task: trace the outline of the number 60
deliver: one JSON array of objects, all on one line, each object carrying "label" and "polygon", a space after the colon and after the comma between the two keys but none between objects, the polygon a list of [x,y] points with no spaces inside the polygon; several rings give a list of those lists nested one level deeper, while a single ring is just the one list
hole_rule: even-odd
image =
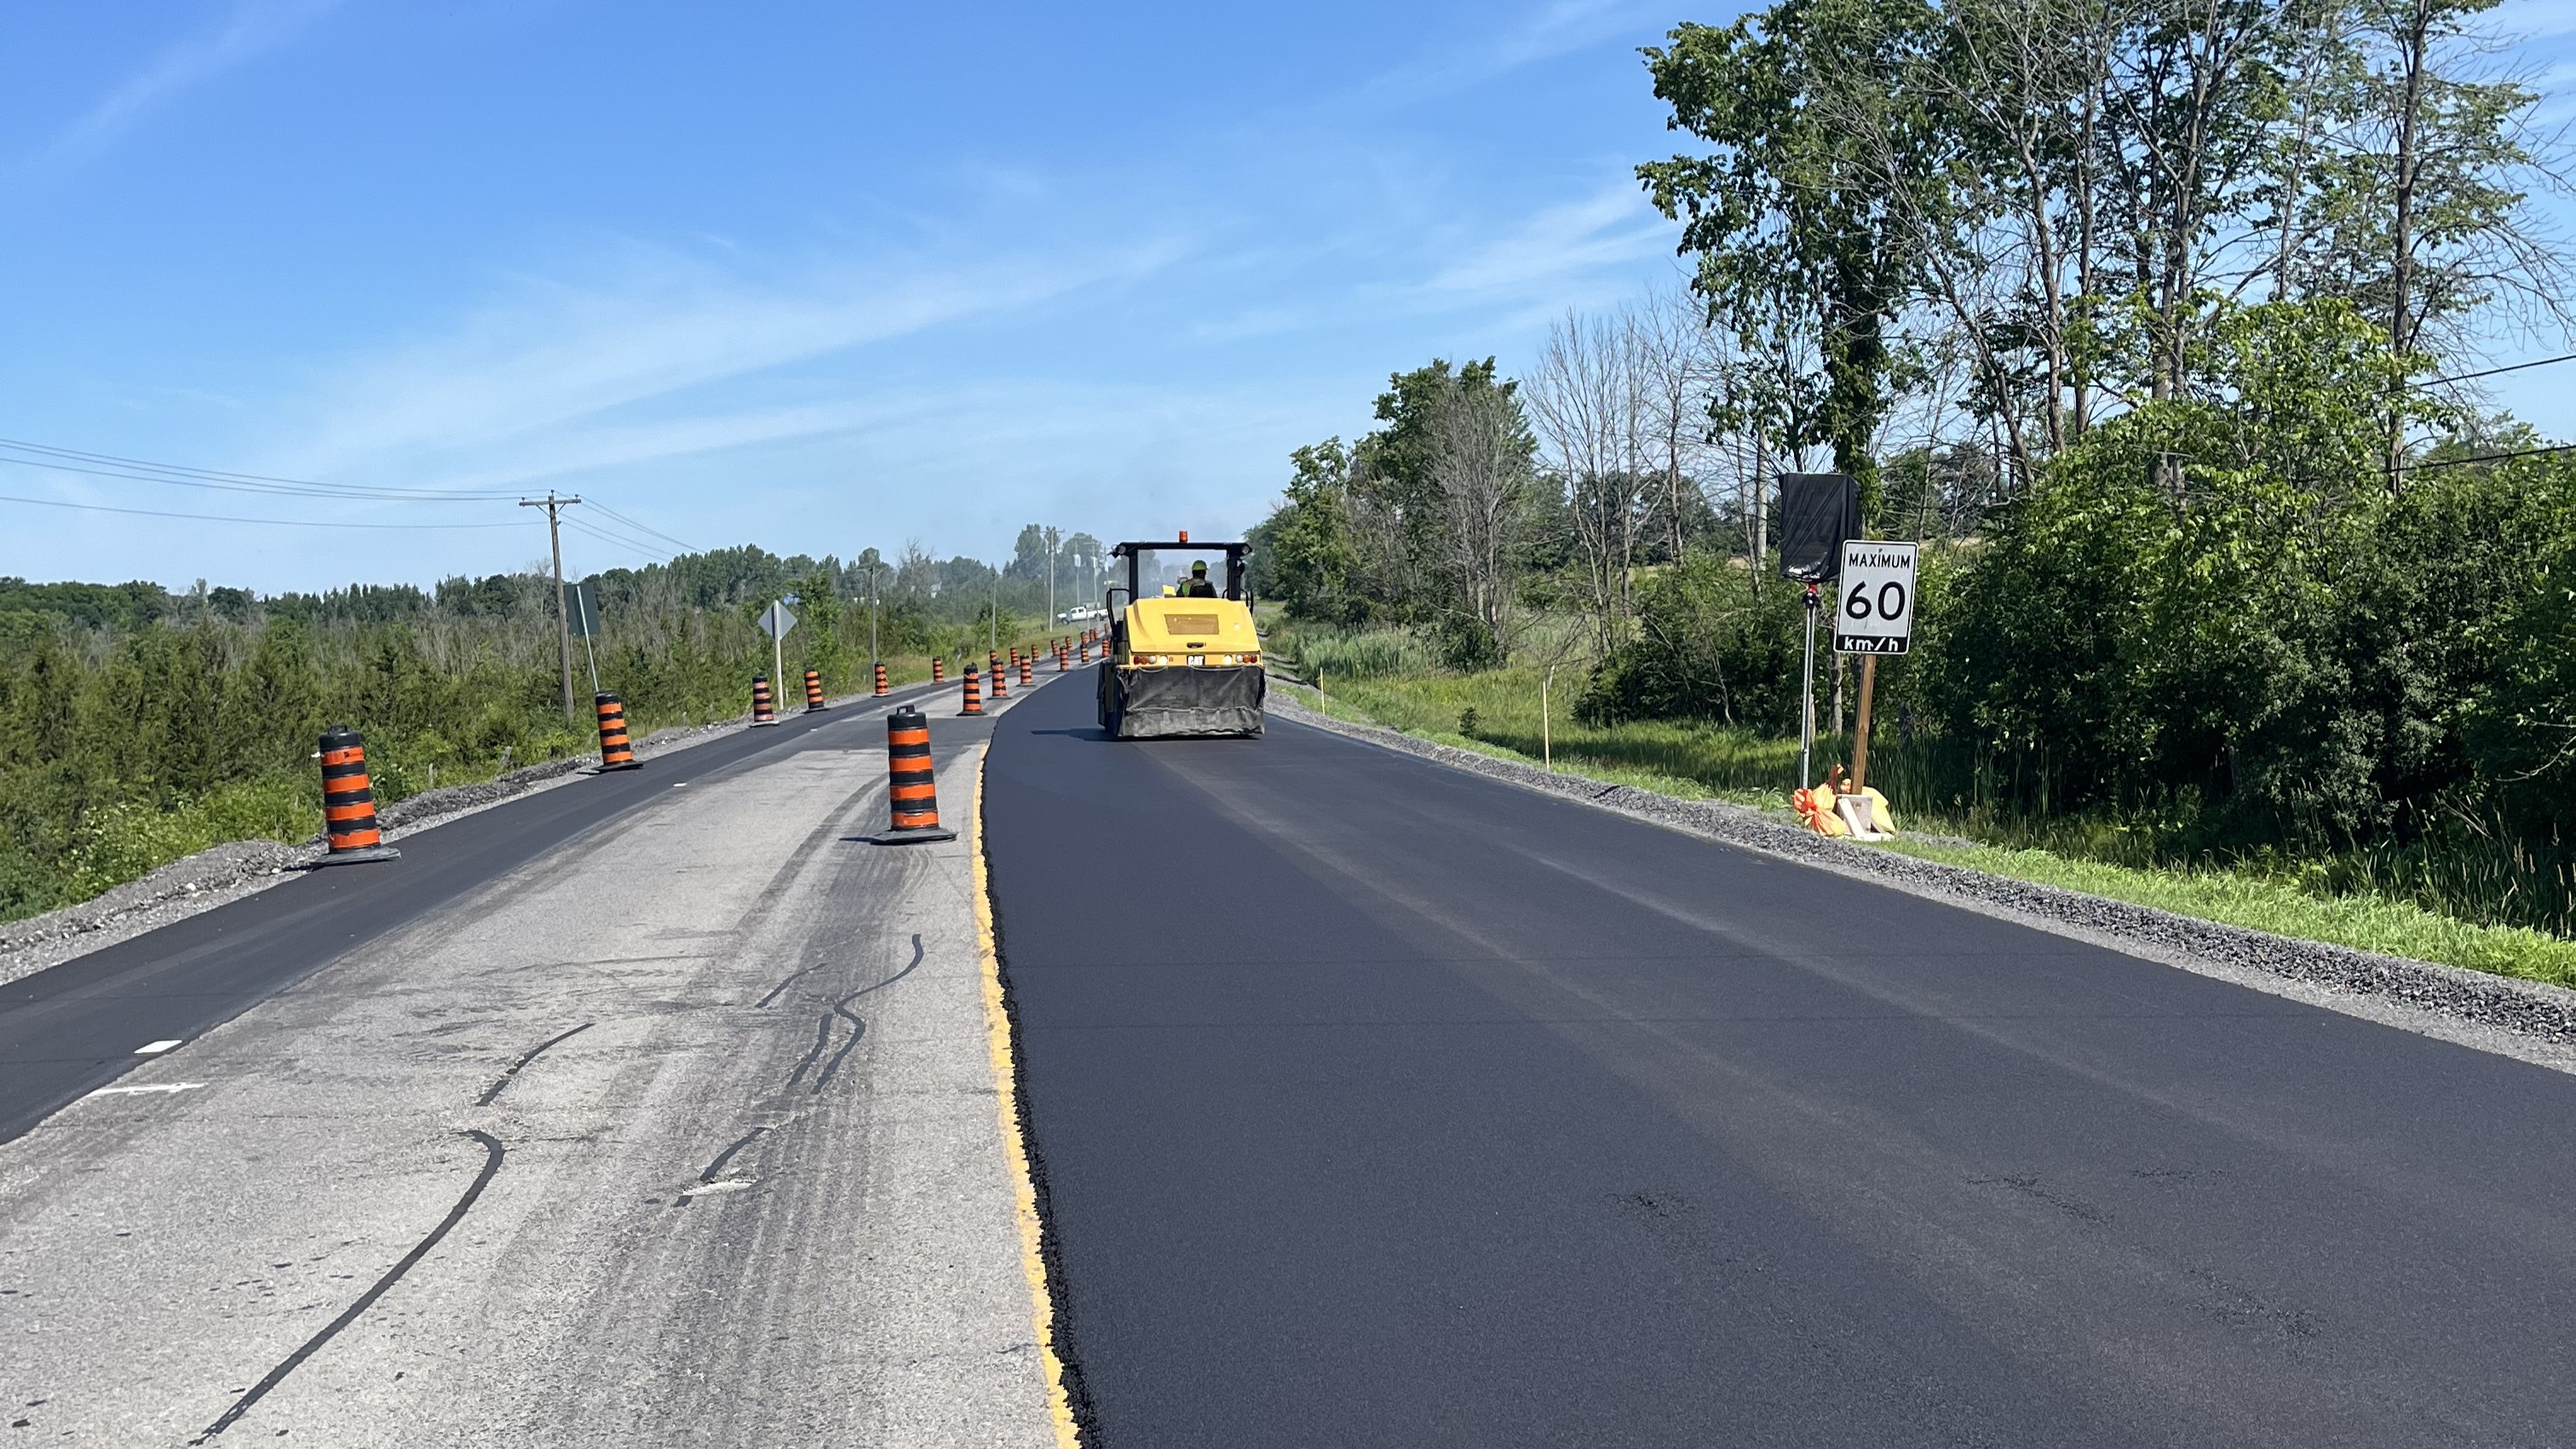
[{"label": "number 60", "polygon": [[[1907,603],[1907,592],[1903,582],[1889,579],[1878,587],[1876,601],[1878,618],[1892,620],[1903,617]],[[1865,621],[1873,617],[1867,584],[1855,584],[1843,603],[1843,611],[1849,618]]]}]

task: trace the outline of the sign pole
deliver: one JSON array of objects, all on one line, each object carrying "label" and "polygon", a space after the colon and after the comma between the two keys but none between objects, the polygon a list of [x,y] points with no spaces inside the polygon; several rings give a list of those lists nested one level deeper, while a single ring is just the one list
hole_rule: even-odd
[{"label": "sign pole", "polygon": [[1802,673],[1802,728],[1800,758],[1800,789],[1812,788],[1811,758],[1815,723],[1814,696],[1815,641],[1819,600],[1819,586],[1811,581],[1806,586],[1804,597],[1805,621],[1804,665]]},{"label": "sign pole", "polygon": [[1543,768],[1552,772],[1552,738],[1550,726],[1550,694],[1553,674],[1557,665],[1552,660],[1543,678],[1542,695],[1542,726]]},{"label": "sign pole", "polygon": [[1864,654],[1862,664],[1853,750],[1852,789],[1856,793],[1864,788],[1871,734],[1872,707],[1876,654]]},{"label": "sign pole", "polygon": [[760,628],[771,635],[773,642],[773,677],[783,690],[783,636],[795,625],[795,617],[785,609],[783,599],[773,602],[761,615],[758,622]]}]

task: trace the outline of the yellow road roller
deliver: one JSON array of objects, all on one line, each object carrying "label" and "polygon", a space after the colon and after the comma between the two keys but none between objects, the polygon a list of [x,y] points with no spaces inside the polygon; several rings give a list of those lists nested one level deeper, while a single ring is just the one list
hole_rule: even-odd
[{"label": "yellow road roller", "polygon": [[[1258,737],[1264,732],[1266,687],[1258,640],[1243,589],[1244,542],[1191,543],[1185,531],[1175,542],[1136,541],[1117,544],[1110,556],[1126,560],[1126,582],[1107,588],[1103,598],[1111,624],[1109,653],[1098,668],[1099,726],[1109,737],[1120,739],[1220,736]],[[1142,594],[1143,559],[1174,553],[1223,554],[1223,583],[1207,577],[1203,558],[1174,585],[1158,586],[1153,597]]]}]

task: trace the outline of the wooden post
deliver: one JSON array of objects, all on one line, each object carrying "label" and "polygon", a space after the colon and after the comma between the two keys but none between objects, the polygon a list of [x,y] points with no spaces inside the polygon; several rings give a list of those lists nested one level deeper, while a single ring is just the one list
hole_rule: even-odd
[{"label": "wooden post", "polygon": [[1543,678],[1542,693],[1542,725],[1543,767],[1552,772],[1552,737],[1550,725],[1550,696],[1553,674],[1556,664],[1551,661]]},{"label": "wooden post", "polygon": [[1854,737],[1851,791],[1857,792],[1864,788],[1870,740],[1876,654],[1863,655]]}]

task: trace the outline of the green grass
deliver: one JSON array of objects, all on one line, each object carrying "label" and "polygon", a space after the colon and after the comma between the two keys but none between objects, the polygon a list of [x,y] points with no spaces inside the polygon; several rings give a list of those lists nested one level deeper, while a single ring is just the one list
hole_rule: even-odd
[{"label": "green grass", "polygon": [[2161,909],[2197,919],[2564,986],[2576,986],[2576,943],[2531,929],[2478,925],[2377,895],[2316,896],[2294,885],[2223,870],[2149,869],[2071,858],[2036,849],[1957,845],[1901,839],[1884,848],[2002,876]]},{"label": "green grass", "polygon": [[[2354,890],[2334,872],[2316,868],[2239,870],[2124,864],[2032,847],[2031,837],[2111,852],[2120,842],[2096,837],[2118,825],[2073,820],[2013,826],[2014,843],[1961,845],[1907,836],[1887,847],[1917,857],[2173,912],[2191,918],[2564,986],[2576,986],[2576,942],[2520,926],[2482,925],[2370,890]],[[1796,741],[1769,740],[1720,727],[1664,722],[1597,728],[1571,723],[1563,696],[1579,686],[1579,672],[1559,669],[1550,709],[1555,770],[1688,799],[1717,799],[1757,806],[1787,823],[1787,794],[1796,773]],[[1538,669],[1519,667],[1470,676],[1429,673],[1325,680],[1329,712],[1348,721],[1390,726],[1429,740],[1533,764],[1541,757]],[[1900,826],[1983,835],[2002,822],[1907,814],[1903,755],[1875,753],[1872,777],[1899,806]],[[1839,755],[1818,742],[1818,773]],[[1296,689],[1299,702],[1312,703],[1312,690]]]},{"label": "green grass", "polygon": [[1581,672],[1561,668],[1547,694],[1547,727],[1543,736],[1541,716],[1542,669],[1518,667],[1469,676],[1439,675],[1325,681],[1328,697],[1355,706],[1367,719],[1466,746],[1534,761],[1551,756],[1556,767],[1609,777],[1659,779],[1695,798],[1722,798],[1747,803],[1783,803],[1796,769],[1797,744],[1759,738],[1746,731],[1678,722],[1639,723],[1603,728],[1579,724],[1571,718],[1570,696],[1581,687]]},{"label": "green grass", "polygon": [[262,838],[297,844],[320,831],[322,817],[318,772],[312,781],[281,775],[226,785],[168,811],[142,804],[117,802],[89,813],[71,851],[71,901],[83,900],[184,857],[228,841]]}]

